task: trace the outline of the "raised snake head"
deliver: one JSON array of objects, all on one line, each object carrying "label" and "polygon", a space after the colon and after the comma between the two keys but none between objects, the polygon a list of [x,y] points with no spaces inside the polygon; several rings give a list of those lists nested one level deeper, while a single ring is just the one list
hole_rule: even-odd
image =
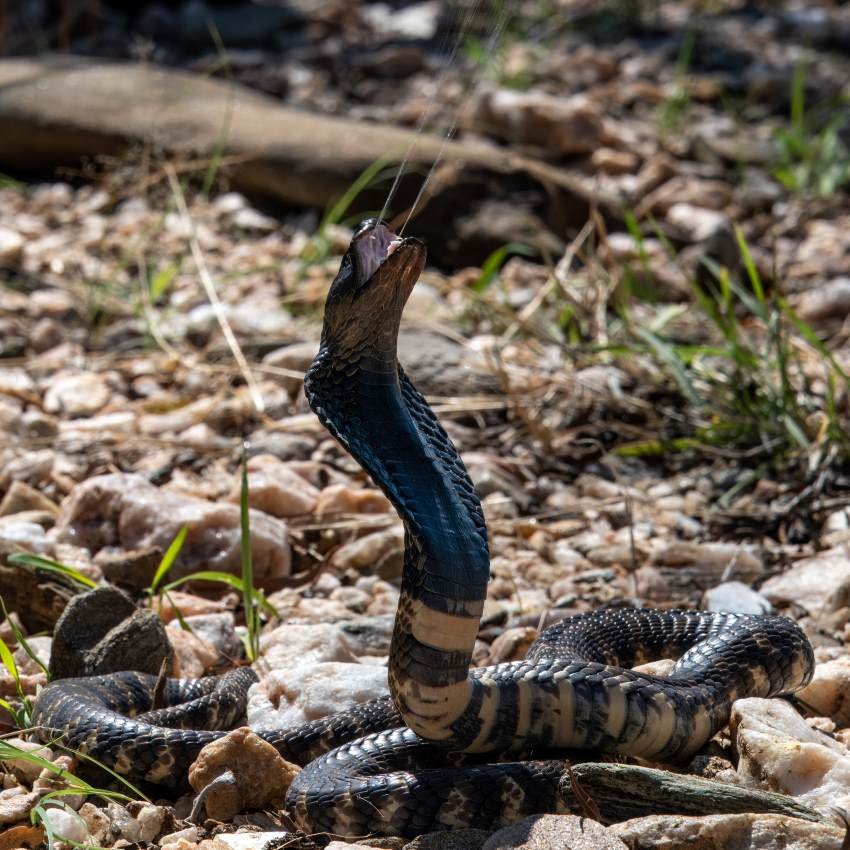
[{"label": "raised snake head", "polygon": [[426,250],[423,242],[414,238],[399,239],[382,220],[368,219],[359,225],[342,260],[339,271],[330,288],[326,303],[321,347],[331,348],[340,356],[364,356],[389,363],[395,359],[396,341],[403,308],[425,264]]}]

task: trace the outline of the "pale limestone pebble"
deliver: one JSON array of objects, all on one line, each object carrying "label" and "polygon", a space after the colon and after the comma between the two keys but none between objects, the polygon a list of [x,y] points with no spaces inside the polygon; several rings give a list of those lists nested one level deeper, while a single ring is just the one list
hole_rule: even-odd
[{"label": "pale limestone pebble", "polygon": [[310,341],[304,341],[290,344],[267,353],[263,358],[263,364],[281,370],[280,374],[275,375],[282,383],[293,398],[298,393],[303,384],[303,376],[318,352],[318,343]]},{"label": "pale limestone pebble", "polygon": [[646,500],[646,494],[640,490],[590,474],[581,474],[575,482],[581,497],[597,500],[620,500],[626,497],[630,498],[633,502],[639,503]]},{"label": "pale limestone pebble", "polygon": [[83,819],[92,842],[100,846],[110,846],[112,842],[112,820],[105,810],[87,802],[80,807],[79,814]]},{"label": "pale limestone pebble", "polygon": [[50,482],[58,457],[53,449],[43,449],[16,454],[5,462],[0,478],[0,486],[4,489],[14,480],[20,480],[36,487],[40,484]]},{"label": "pale limestone pebble", "polygon": [[23,415],[22,404],[16,400],[8,397],[0,396],[0,430],[9,433],[17,433],[23,421]]},{"label": "pale limestone pebble", "polygon": [[53,544],[46,534],[44,529],[39,523],[18,520],[0,523],[0,543],[10,544],[18,548],[22,551],[28,551],[36,554],[49,555],[53,554]]},{"label": "pale limestone pebble", "polygon": [[398,578],[401,574],[403,565],[404,527],[399,523],[387,528],[372,532],[339,547],[331,556],[330,563],[333,568],[342,572],[349,569],[360,571],[366,571],[384,578]]},{"label": "pale limestone pebble", "polygon": [[62,324],[54,319],[46,317],[37,321],[30,331],[27,340],[29,350],[37,354],[41,354],[57,347],[66,341],[65,330]]},{"label": "pale limestone pebble", "polygon": [[837,277],[822,284],[811,288],[800,294],[795,304],[798,315],[807,322],[820,322],[833,318],[844,319],[850,311],[850,277]]},{"label": "pale limestone pebble", "polygon": [[786,606],[793,603],[802,607],[813,617],[817,618],[847,605],[850,598],[850,553],[845,547],[837,547],[801,560],[788,569],[764,582],[759,591],[775,605]]},{"label": "pale limestone pebble", "polygon": [[220,613],[213,613],[185,616],[184,620],[194,634],[201,638],[225,656],[231,658],[237,658],[241,655],[243,647],[235,631],[235,619],[232,612],[228,611]]},{"label": "pale limestone pebble", "polygon": [[518,507],[511,497],[497,490],[486,495],[481,500],[482,508],[487,521],[492,522],[501,519],[514,519],[520,516],[520,511]]},{"label": "pale limestone pebble", "polygon": [[225,601],[209,599],[178,590],[173,590],[168,592],[168,596],[156,600],[155,607],[158,614],[165,623],[169,623],[176,618],[178,611],[184,618],[188,617],[221,614],[229,612],[228,606]]},{"label": "pale limestone pebble", "polygon": [[744,576],[755,578],[764,573],[763,559],[756,547],[740,544],[714,542],[710,543],[675,542],[666,546],[655,555],[653,563],[658,566],[670,566],[674,567],[697,566],[723,574],[728,573],[728,578],[737,578]]},{"label": "pale limestone pebble", "polygon": [[27,819],[31,811],[40,801],[42,794],[34,791],[29,791],[17,785],[0,790],[0,825],[9,824],[14,824]]},{"label": "pale limestone pebble", "polygon": [[186,431],[191,427],[206,420],[220,403],[220,399],[215,394],[207,394],[200,398],[176,409],[161,413],[148,413],[140,416],[138,422],[139,431],[144,434],[155,436],[171,433],[175,434]]},{"label": "pale limestone pebble", "polygon": [[62,790],[62,802],[71,809],[78,810],[88,797],[85,793],[75,794],[66,793],[69,787],[67,780],[63,777],[76,772],[77,768],[77,763],[75,758],[69,754],[60,753],[54,756],[52,760],[53,768],[44,768],[33,784],[33,790],[43,795],[56,790]]},{"label": "pale limestone pebble", "polygon": [[52,376],[44,396],[44,407],[46,411],[72,417],[83,416],[90,416],[97,412],[109,402],[112,392],[103,377],[99,373],[65,371]]},{"label": "pale limestone pebble", "polygon": [[57,838],[75,842],[81,844],[91,839],[86,822],[79,814],[46,804],[43,810],[43,819]]},{"label": "pale limestone pebble", "polygon": [[207,672],[212,670],[221,657],[217,649],[205,640],[190,631],[184,630],[178,622],[174,621],[166,626],[168,640],[174,650],[171,675],[177,678],[200,678]]},{"label": "pale limestone pebble", "polygon": [[537,629],[530,627],[514,627],[507,629],[498,635],[490,646],[490,659],[488,664],[497,664],[524,658],[530,646],[538,636]]},{"label": "pale limestone pebble", "polygon": [[260,636],[260,650],[265,663],[272,669],[290,667],[294,665],[327,662],[339,662],[354,663],[356,660],[340,627],[329,623],[301,624],[285,623]]},{"label": "pale limestone pebble", "polygon": [[[26,760],[25,756],[18,758],[5,759],[2,763],[3,769],[11,774],[19,781],[31,786],[41,774],[43,768],[39,765]],[[20,738],[6,738],[3,743],[23,753],[29,753],[49,762],[53,762],[54,754],[48,747],[41,744],[24,740]]]},{"label": "pale limestone pebble", "polygon": [[731,850],[841,850],[845,829],[832,825],[808,821],[777,814],[760,814],[747,813],[699,816],[655,815],[633,819],[610,826],[609,831],[616,835],[632,850]]},{"label": "pale limestone pebble", "polygon": [[16,514],[26,511],[46,511],[54,516],[58,514],[59,508],[54,502],[34,487],[20,480],[14,480],[0,503],[0,517]]},{"label": "pale limestone pebble", "polygon": [[175,850],[180,850],[179,846],[180,842],[188,842],[195,845],[199,840],[200,836],[200,831],[198,827],[191,826],[174,832],[160,838],[159,845],[162,850],[170,846]]},{"label": "pale limestone pebble", "polygon": [[537,91],[517,91],[505,88],[485,88],[474,99],[469,120],[471,127],[513,142],[543,146],[546,150],[562,154],[589,153],[599,147],[603,137],[603,123],[598,107],[593,100],[582,94],[563,98]]},{"label": "pale limestone pebble", "polygon": [[734,745],[738,755],[738,775],[756,786],[788,794],[797,798],[803,803],[826,813],[837,808],[850,812],[850,751],[841,743],[810,727],[791,705],[783,701],[749,698],[734,702],[730,725]]},{"label": "pale limestone pebble", "polygon": [[[159,547],[166,550],[183,525],[188,527],[186,540],[170,575],[175,579],[200,569],[227,571],[238,575],[241,571],[241,531],[239,506],[216,504],[159,489],[141,475],[116,473],[91,478],[75,487],[62,506],[55,530],[59,540],[83,546],[94,552],[109,545],[132,550]],[[250,518],[254,574],[259,587],[265,582],[289,575],[291,560],[287,525],[283,521],[252,509]]]},{"label": "pale limestone pebble", "polygon": [[[37,635],[26,638],[28,647],[44,667],[48,667],[52,648],[52,637],[48,636]],[[42,667],[34,660],[30,656],[23,646],[19,646],[13,653],[13,657],[19,672],[24,675],[33,676],[43,673]]]},{"label": "pale limestone pebble", "polygon": [[0,226],[0,263],[7,266],[15,266],[19,264],[23,258],[25,240],[20,233],[8,227]]},{"label": "pale limestone pebble", "polygon": [[717,210],[708,209],[697,204],[680,202],[674,204],[667,210],[666,219],[675,231],[678,238],[683,238],[692,242],[704,242],[720,230],[731,230],[731,225],[728,216],[724,213]]},{"label": "pale limestone pebble", "polygon": [[553,850],[553,848],[569,848],[569,850],[625,850],[626,846],[612,830],[588,818],[563,814],[549,814],[545,815],[535,815],[496,831],[484,843],[481,850]]},{"label": "pale limestone pebble", "polygon": [[0,395],[7,395],[13,397],[28,396],[35,397],[37,393],[36,383],[24,369],[13,367],[0,368]]},{"label": "pale limestone pebble", "polygon": [[750,614],[763,614],[772,612],[773,608],[770,602],[763,596],[748,585],[738,581],[723,583],[706,591],[703,597],[703,607],[709,611],[720,612]]},{"label": "pale limestone pebble", "polygon": [[62,421],[58,423],[58,433],[65,440],[84,438],[90,435],[96,435],[102,439],[104,434],[132,434],[137,432],[138,416],[134,411],[122,411],[106,412],[83,419],[77,419]]},{"label": "pale limestone pebble", "polygon": [[356,613],[364,613],[373,601],[372,595],[365,591],[359,588],[351,586],[337,588],[330,593],[328,598],[341,603],[348,609]]},{"label": "pale limestone pebble", "polygon": [[[279,830],[277,831],[247,832],[224,833],[217,836],[216,840],[230,850],[264,850],[268,845],[277,848],[284,847],[287,838],[294,839],[294,834]],[[341,842],[332,842],[326,846],[324,850],[332,850],[334,844],[341,844]],[[345,844],[344,847],[350,850],[351,844]]]},{"label": "pale limestone pebble", "polygon": [[350,708],[357,704],[388,694],[387,675],[385,668],[372,665],[338,662],[325,662],[301,665],[295,659],[288,668],[274,670],[266,676],[261,684],[252,688],[249,698],[247,713],[249,725],[258,731],[292,728],[315,719]]},{"label": "pale limestone pebble", "polygon": [[645,562],[650,557],[650,552],[644,544],[636,542],[633,546],[627,542],[599,546],[588,551],[586,557],[593,566],[602,567],[623,566],[629,568],[635,568]]},{"label": "pale limestone pebble", "polygon": [[841,727],[850,726],[850,657],[846,656],[815,665],[814,676],[810,684],[796,694],[797,698],[817,713],[830,718]]},{"label": "pale limestone pebble", "polygon": [[324,488],[319,494],[315,508],[315,515],[320,518],[331,516],[335,514],[368,513],[372,514],[389,513],[394,510],[385,495],[376,489],[355,489],[345,484],[335,484]]},{"label": "pale limestone pebble", "polygon": [[[249,505],[272,516],[282,518],[308,515],[315,510],[320,493],[318,489],[314,487],[302,476],[290,469],[288,465],[272,455],[265,454],[251,457],[247,463],[249,494]],[[239,504],[241,487],[237,481],[227,500]]]},{"label": "pale limestone pebble", "polygon": [[[25,695],[34,696],[37,692],[38,688],[46,684],[47,676],[42,672],[28,675],[24,674],[19,675],[17,679],[13,677],[4,666],[0,666],[0,697],[16,697],[18,694],[18,687],[22,690]],[[5,714],[5,710],[0,710],[0,717]]]},{"label": "pale limestone pebble", "polygon": [[142,803],[137,812],[135,818],[139,826],[139,841],[146,843],[151,843],[157,838],[163,827],[168,811],[167,807],[155,805],[150,803]]},{"label": "pale limestone pebble", "polygon": [[[288,789],[300,768],[284,760],[274,747],[245,726],[231,732],[204,747],[189,770],[189,782],[196,793],[205,790],[204,803],[208,816],[219,821],[228,821],[241,811],[282,806]],[[214,782],[226,772],[232,773],[233,782]]]}]

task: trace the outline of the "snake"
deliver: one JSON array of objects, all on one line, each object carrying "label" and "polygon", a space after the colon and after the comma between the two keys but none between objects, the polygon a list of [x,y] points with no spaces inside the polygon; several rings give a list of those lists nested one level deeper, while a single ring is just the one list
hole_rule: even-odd
[{"label": "snake", "polygon": [[[480,500],[460,456],[429,404],[411,383],[396,357],[402,311],[426,263],[426,245],[414,237],[399,238],[383,220],[369,219],[358,226],[327,294],[320,348],[305,377],[304,394],[320,421],[389,498],[405,526],[404,567],[388,662],[389,695],[292,729],[259,732],[287,759],[303,766],[287,793],[286,808],[304,832],[354,836],[377,834],[415,836],[428,831],[467,827],[493,828],[536,813],[566,811],[560,789],[565,753],[587,750],[683,765],[727,724],[736,698],[791,695],[810,681],[814,666],[812,646],[796,622],[780,615],[611,607],[571,616],[543,630],[522,660],[470,669],[490,575],[487,529]],[[192,680],[164,679],[131,671],[50,682],[37,697],[33,717],[43,741],[57,739],[131,778],[167,785],[180,785],[197,753],[245,715],[248,688],[258,677],[245,666],[221,675]],[[632,668],[660,657],[677,659],[667,675],[655,675]]]}]

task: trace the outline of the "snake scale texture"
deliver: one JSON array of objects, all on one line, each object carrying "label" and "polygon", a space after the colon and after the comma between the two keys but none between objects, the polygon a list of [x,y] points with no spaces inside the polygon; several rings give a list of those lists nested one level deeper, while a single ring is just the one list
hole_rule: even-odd
[{"label": "snake scale texture", "polygon": [[[686,761],[728,722],[732,701],[745,696],[767,697],[792,693],[810,681],[814,665],[811,645],[796,624],[784,617],[615,608],[572,617],[543,631],[524,660],[469,670],[490,574],[487,535],[481,506],[462,461],[429,406],[406,377],[395,356],[401,313],[425,262],[425,248],[416,238],[398,239],[383,222],[369,220],[358,228],[328,295],[320,350],[305,379],[305,394],[322,422],[389,497],[404,523],[406,539],[402,585],[389,659],[390,697],[294,729],[261,733],[288,759],[305,766],[290,789],[286,805],[297,824],[307,832],[355,836],[376,833],[408,836],[455,827],[493,828],[533,813],[565,810],[558,791],[565,750],[588,749],[665,762]],[[247,689],[256,678],[250,669],[240,669],[216,678],[168,681],[152,711],[153,677],[131,673],[53,682],[37,698],[35,719],[45,740],[58,736],[132,779],[179,785],[199,750],[244,716]],[[662,657],[679,658],[668,677],[632,672],[631,666]]]}]

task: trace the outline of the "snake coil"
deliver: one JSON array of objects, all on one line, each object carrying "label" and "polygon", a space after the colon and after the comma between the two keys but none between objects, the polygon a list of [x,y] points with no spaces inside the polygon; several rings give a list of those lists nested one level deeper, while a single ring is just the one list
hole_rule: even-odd
[{"label": "snake coil", "polygon": [[[545,630],[522,661],[469,670],[490,573],[487,535],[481,506],[462,461],[432,411],[396,362],[396,344],[402,310],[425,263],[425,248],[416,238],[398,239],[383,222],[369,220],[357,230],[328,295],[320,350],[305,378],[305,394],[322,422],[389,497],[405,525],[405,555],[401,591],[389,659],[390,696],[295,729],[261,733],[287,758],[306,765],[288,792],[288,808],[303,830],[352,836],[379,833],[413,836],[430,830],[470,826],[488,828],[538,812],[563,810],[558,788],[564,761],[532,759],[528,756],[589,748],[667,762],[686,760],[727,723],[733,700],[746,696],[767,697],[791,693],[809,682],[814,667],[811,645],[796,624],[783,617],[637,609],[605,610],[569,618]],[[161,696],[162,708],[152,711],[153,677],[130,673],[54,682],[37,699],[35,718],[44,739],[57,735],[121,773],[166,785],[178,782],[200,749],[243,715],[253,672],[244,668],[220,677],[189,681],[169,680]],[[662,657],[679,658],[668,677],[657,677],[629,670],[636,664]]]}]

